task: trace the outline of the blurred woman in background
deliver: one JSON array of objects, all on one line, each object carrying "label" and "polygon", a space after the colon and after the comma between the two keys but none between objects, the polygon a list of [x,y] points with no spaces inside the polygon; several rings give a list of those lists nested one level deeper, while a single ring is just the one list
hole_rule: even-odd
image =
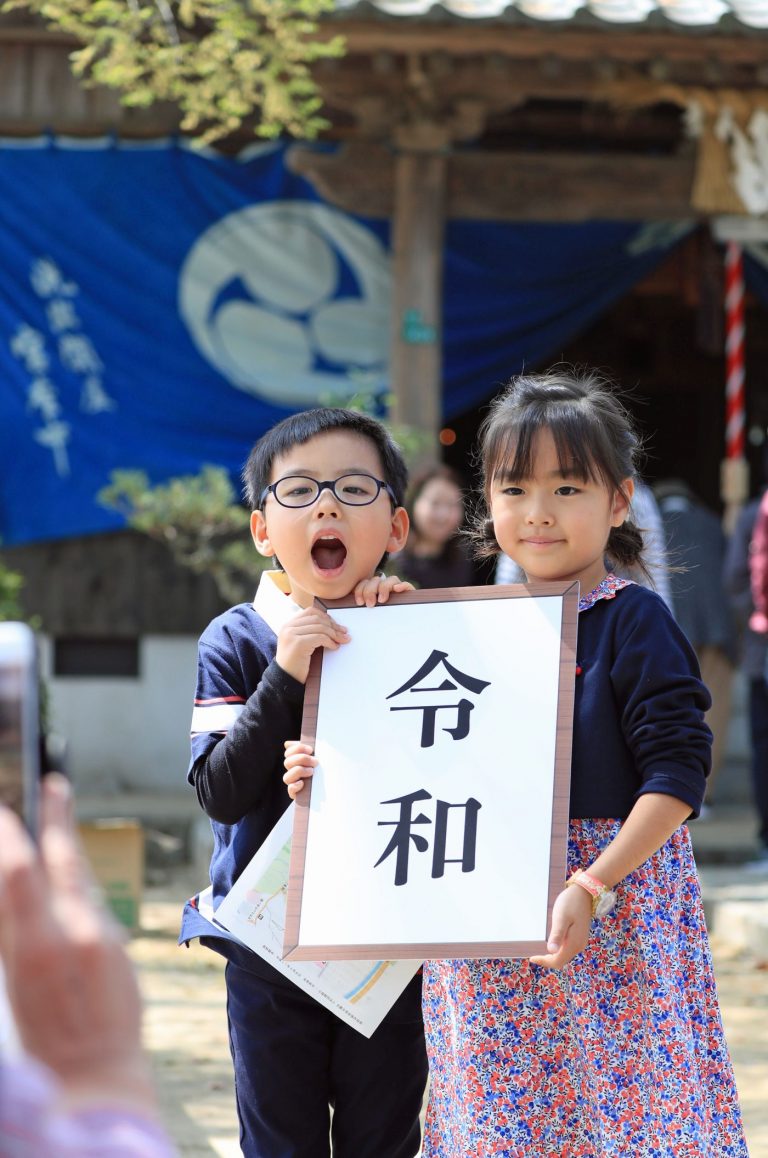
[{"label": "blurred woman in background", "polygon": [[406,547],[392,559],[392,564],[400,577],[408,580],[420,588],[468,586],[483,582],[482,571],[473,561],[470,550],[460,532],[465,514],[463,481],[457,472],[445,464],[435,464],[422,472],[413,482],[407,504],[411,525]]}]

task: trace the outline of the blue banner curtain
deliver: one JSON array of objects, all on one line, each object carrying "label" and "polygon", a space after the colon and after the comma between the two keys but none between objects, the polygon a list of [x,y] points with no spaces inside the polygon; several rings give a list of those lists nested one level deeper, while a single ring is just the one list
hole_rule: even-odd
[{"label": "blue banner curtain", "polygon": [[[196,472],[205,464],[223,465],[236,478],[254,440],[288,412],[364,392],[387,392],[391,286],[388,221],[355,218],[320,200],[310,185],[286,168],[284,146],[257,146],[234,159],[194,151],[176,142],[44,139],[0,142],[0,541],[8,545],[113,529],[122,521],[95,497],[115,469],[143,469],[153,481]],[[562,346],[654,267],[688,229],[620,222],[543,225],[461,221],[449,223],[446,236],[444,310],[444,415],[447,420],[487,398],[517,369],[557,357]]]},{"label": "blue banner curtain", "polygon": [[768,243],[751,243],[744,246],[744,275],[747,288],[758,298],[762,305],[768,306]]}]

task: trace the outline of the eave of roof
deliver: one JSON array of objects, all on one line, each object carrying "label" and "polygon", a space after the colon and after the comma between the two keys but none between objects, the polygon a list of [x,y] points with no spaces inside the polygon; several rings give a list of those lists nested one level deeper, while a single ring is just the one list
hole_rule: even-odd
[{"label": "eave of roof", "polygon": [[665,28],[694,32],[698,30],[753,34],[756,29],[768,30],[768,0],[587,0],[498,0],[364,0],[335,0],[337,13],[341,16],[357,19],[393,18],[435,22],[483,22],[512,24],[606,26]]}]

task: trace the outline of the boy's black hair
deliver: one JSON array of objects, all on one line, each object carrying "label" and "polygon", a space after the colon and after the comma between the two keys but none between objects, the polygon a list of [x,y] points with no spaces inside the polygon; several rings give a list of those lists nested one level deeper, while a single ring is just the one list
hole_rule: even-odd
[{"label": "boy's black hair", "polygon": [[368,439],[375,447],[381,460],[383,479],[392,488],[397,506],[403,506],[408,479],[408,472],[402,452],[382,423],[368,415],[341,407],[326,407],[304,411],[280,421],[258,440],[252,449],[243,471],[244,495],[252,510],[258,509],[263,490],[270,484],[272,468],[275,459],[289,452],[293,447],[305,444],[317,435],[336,430],[349,431]]}]

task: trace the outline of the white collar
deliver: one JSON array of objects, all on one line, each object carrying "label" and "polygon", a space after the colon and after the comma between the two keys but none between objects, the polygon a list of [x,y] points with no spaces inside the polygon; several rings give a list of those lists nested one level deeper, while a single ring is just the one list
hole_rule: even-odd
[{"label": "white collar", "polygon": [[262,573],[253,603],[254,609],[276,635],[287,621],[303,609],[290,598],[290,584],[287,576],[283,571],[269,570]]}]

